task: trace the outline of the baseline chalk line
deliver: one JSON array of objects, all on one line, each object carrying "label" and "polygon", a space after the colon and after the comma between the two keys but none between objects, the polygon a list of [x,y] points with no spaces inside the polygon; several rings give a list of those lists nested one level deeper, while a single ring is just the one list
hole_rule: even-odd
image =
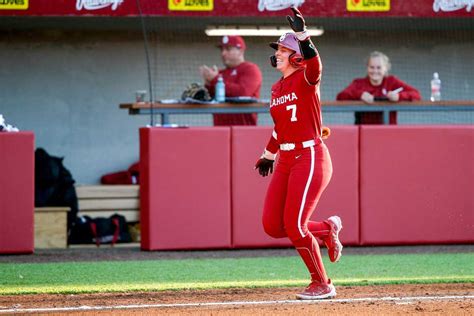
[{"label": "baseline chalk line", "polygon": [[262,305],[283,304],[311,304],[334,303],[346,303],[369,302],[391,302],[398,303],[414,301],[436,301],[459,300],[467,300],[474,299],[474,295],[452,295],[450,296],[424,296],[402,297],[377,297],[357,298],[335,299],[313,300],[280,300],[258,301],[241,301],[219,302],[186,303],[166,304],[143,304],[121,305],[84,306],[72,307],[21,308],[0,309],[0,313],[27,313],[50,312],[81,311],[106,310],[135,309],[164,308],[179,308],[202,307],[217,307]]}]

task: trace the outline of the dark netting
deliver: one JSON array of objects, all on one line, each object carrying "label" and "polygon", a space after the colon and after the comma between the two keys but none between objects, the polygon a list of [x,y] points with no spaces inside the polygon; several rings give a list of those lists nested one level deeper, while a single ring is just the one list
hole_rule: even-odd
[{"label": "dark netting", "polygon": [[[369,53],[376,50],[384,53],[390,58],[392,66],[391,73],[419,90],[423,101],[429,101],[431,92],[430,82],[433,77],[433,73],[437,72],[441,80],[441,101],[474,100],[474,57],[474,19],[468,18],[307,18],[307,25],[322,27],[325,34],[313,38],[322,58],[324,68],[321,89],[322,101],[335,101],[336,95],[355,79],[366,75],[366,61]],[[277,25],[286,26],[284,18],[254,18],[164,17],[147,17],[145,21],[149,49],[151,81],[155,100],[170,99],[178,99],[189,84],[202,82],[198,69],[201,64],[222,66],[220,51],[216,46],[220,37],[209,37],[203,32],[207,26],[219,24],[264,25]],[[270,66],[269,57],[274,51],[267,45],[278,37],[244,37],[247,44],[246,59],[259,65],[263,75],[261,99],[269,100],[271,85],[279,79],[280,73]],[[474,124],[472,112],[466,111],[452,111],[448,109],[443,111],[399,112],[398,124]],[[353,124],[354,112],[326,112],[325,124]],[[212,125],[212,120],[205,115],[189,114],[185,119],[173,114],[173,123],[185,123],[191,125]],[[260,114],[259,125],[272,125],[271,119],[266,114]]]}]

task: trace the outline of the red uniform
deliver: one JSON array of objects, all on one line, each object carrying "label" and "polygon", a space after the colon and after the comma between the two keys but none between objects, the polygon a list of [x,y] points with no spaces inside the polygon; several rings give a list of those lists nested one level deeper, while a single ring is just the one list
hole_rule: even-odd
[{"label": "red uniform", "polygon": [[[253,63],[245,61],[236,67],[223,69],[219,70],[219,74],[221,74],[224,80],[226,97],[231,97],[246,96],[256,98],[260,98],[260,90],[262,82],[262,75],[258,66]],[[257,125],[257,113],[237,113],[235,114],[214,114],[214,125]],[[217,76],[209,85],[206,86],[213,97],[215,93],[215,86],[217,82]]]},{"label": "red uniform", "polygon": [[273,134],[266,148],[269,152],[276,153],[280,148],[280,156],[270,183],[265,200],[263,215],[263,225],[266,233],[275,238],[288,237],[296,248],[306,265],[314,282],[325,283],[329,282],[322,262],[319,247],[315,237],[325,238],[331,229],[326,222],[313,222],[309,220],[323,191],[329,182],[332,174],[332,164],[328,149],[321,140],[322,119],[321,114],[320,94],[321,64],[319,56],[306,60],[307,68],[300,68],[287,77],[281,79],[272,86],[270,112],[275,125]]},{"label": "red uniform", "polygon": [[[416,101],[421,99],[419,91],[413,87],[405,83],[394,76],[391,75],[384,78],[381,85],[377,86],[372,85],[368,77],[355,79],[351,84],[337,95],[336,100],[360,100],[362,93],[367,92],[371,94],[375,97],[381,98],[386,96],[388,92],[403,87],[403,91],[399,92],[399,101]],[[383,114],[380,112],[363,112],[356,115],[356,124],[383,124]],[[390,112],[390,124],[397,124],[397,112]]]}]

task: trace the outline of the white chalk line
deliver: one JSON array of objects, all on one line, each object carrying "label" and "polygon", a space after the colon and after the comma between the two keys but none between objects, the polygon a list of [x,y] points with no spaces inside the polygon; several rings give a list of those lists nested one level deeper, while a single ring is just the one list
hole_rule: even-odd
[{"label": "white chalk line", "polygon": [[407,303],[411,301],[436,301],[459,300],[465,300],[474,299],[474,295],[454,295],[450,296],[424,296],[402,297],[376,297],[358,298],[336,299],[312,300],[281,300],[259,301],[241,301],[219,302],[186,303],[166,304],[143,304],[99,306],[89,306],[46,308],[24,308],[0,309],[0,313],[26,313],[49,312],[84,311],[103,310],[138,309],[161,308],[181,308],[204,307],[218,307],[241,306],[284,304],[310,304],[333,303],[348,303],[371,302],[392,302],[398,304]]}]

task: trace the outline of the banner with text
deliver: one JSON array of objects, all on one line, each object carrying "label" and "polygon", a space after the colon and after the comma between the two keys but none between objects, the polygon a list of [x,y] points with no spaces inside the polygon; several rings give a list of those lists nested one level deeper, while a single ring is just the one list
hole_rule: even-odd
[{"label": "banner with text", "polygon": [[[143,14],[149,16],[189,16],[220,17],[224,16],[233,17],[259,17],[280,16],[288,14],[287,9],[292,6],[300,7],[306,17],[474,17],[474,0],[419,0],[415,1],[387,0],[241,0],[237,1],[233,0],[139,0]],[[0,16],[137,16],[139,11],[137,5],[137,0],[0,0]]]}]

